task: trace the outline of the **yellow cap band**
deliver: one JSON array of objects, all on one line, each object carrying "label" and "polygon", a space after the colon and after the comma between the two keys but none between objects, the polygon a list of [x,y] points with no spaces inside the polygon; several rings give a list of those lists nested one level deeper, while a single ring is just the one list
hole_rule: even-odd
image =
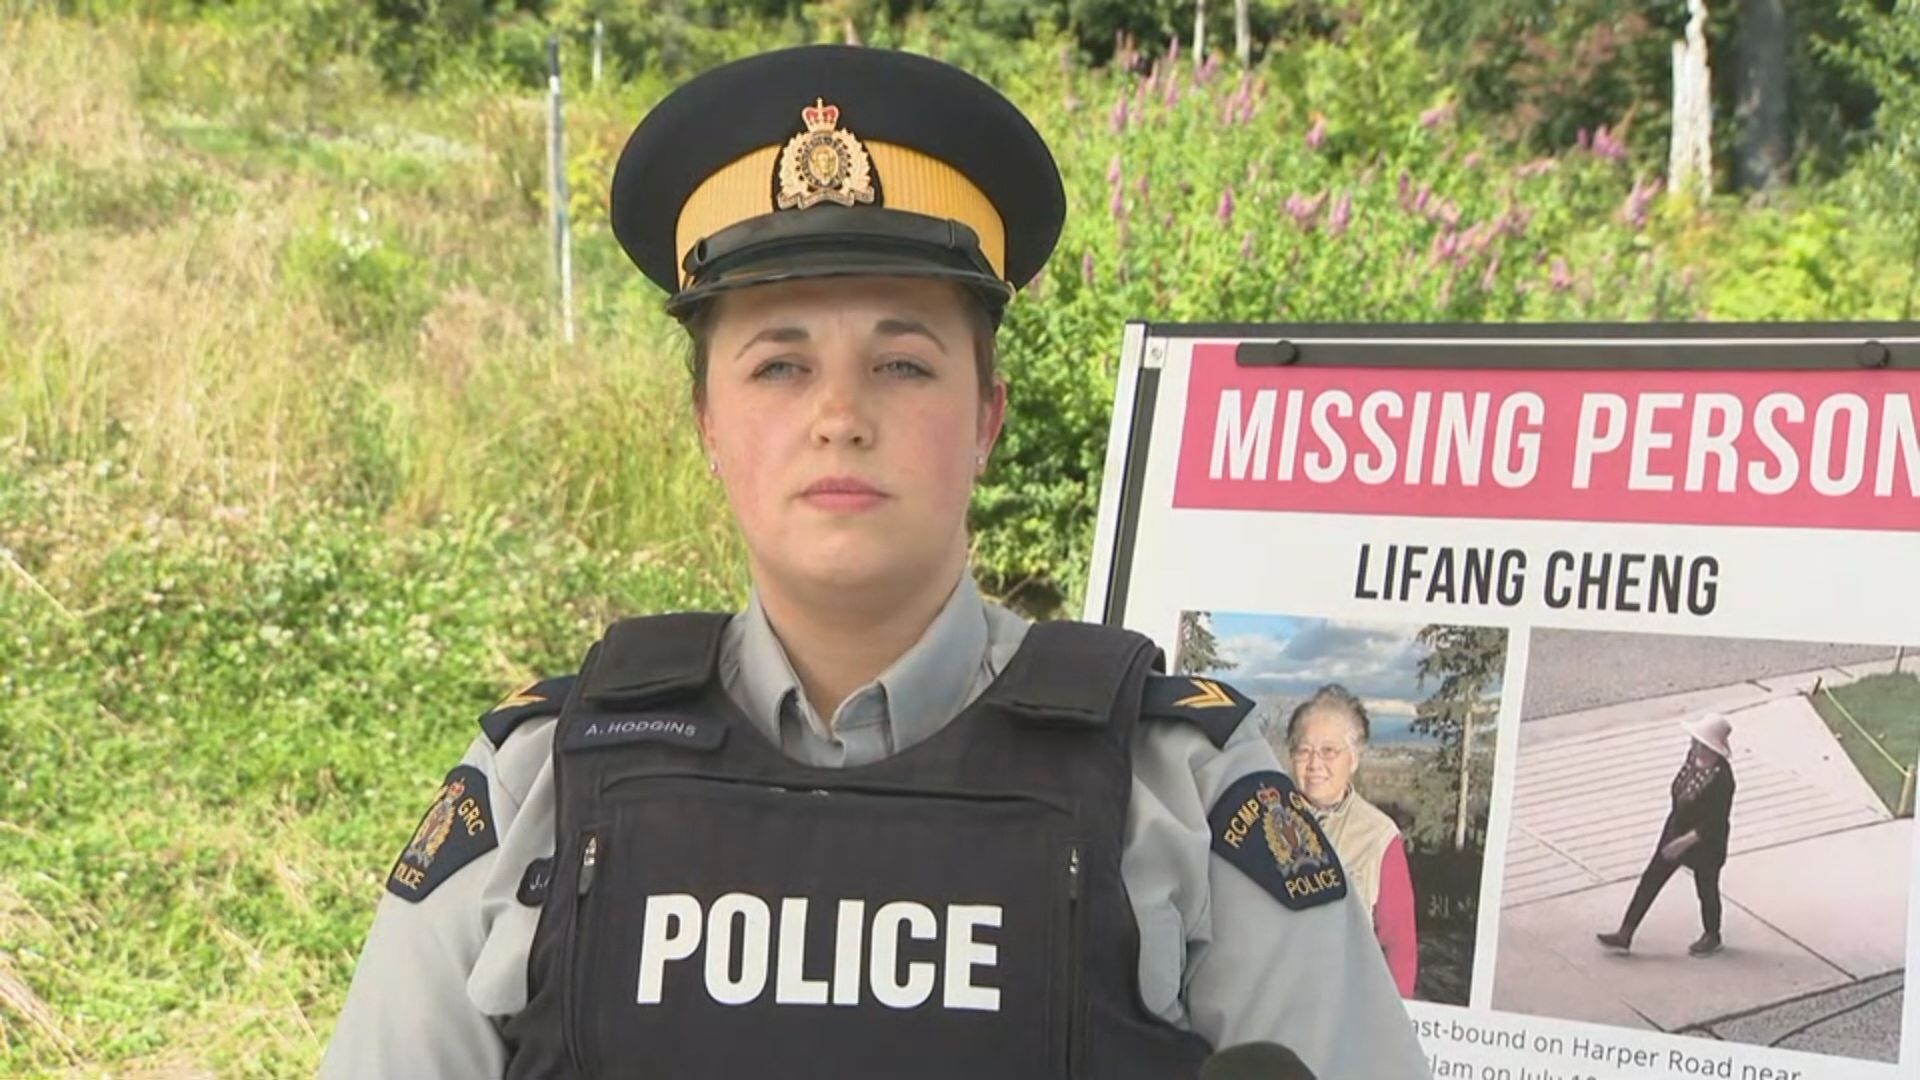
[{"label": "yellow cap band", "polygon": [[[862,141],[883,191],[886,208],[962,222],[977,234],[981,251],[996,274],[1004,278],[1005,223],[989,198],[961,172],[934,157],[901,145]],[[732,161],[707,178],[688,196],[677,218],[675,244],[680,265],[696,242],[740,221],[776,211],[772,179],[783,147],[776,145],[756,149]]]}]

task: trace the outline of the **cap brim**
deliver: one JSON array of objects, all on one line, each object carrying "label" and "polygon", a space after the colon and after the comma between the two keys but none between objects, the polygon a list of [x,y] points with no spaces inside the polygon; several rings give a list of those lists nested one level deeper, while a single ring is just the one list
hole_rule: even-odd
[{"label": "cap brim", "polygon": [[964,285],[978,294],[995,318],[1014,293],[1009,283],[989,275],[963,269],[942,266],[911,257],[889,256],[861,251],[848,251],[839,256],[816,251],[782,258],[777,256],[741,269],[726,277],[681,291],[668,299],[665,310],[676,318],[685,318],[701,305],[724,293],[788,282],[822,278],[902,278],[944,280]]}]

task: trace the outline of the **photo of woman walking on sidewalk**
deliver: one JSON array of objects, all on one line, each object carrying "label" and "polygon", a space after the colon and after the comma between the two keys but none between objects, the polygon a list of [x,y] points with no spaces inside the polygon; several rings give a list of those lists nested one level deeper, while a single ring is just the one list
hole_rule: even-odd
[{"label": "photo of woman walking on sidewalk", "polygon": [[1681,866],[1691,869],[1701,909],[1703,935],[1689,946],[1689,953],[1700,958],[1721,950],[1722,903],[1718,879],[1727,859],[1732,806],[1736,785],[1731,762],[1731,722],[1719,713],[1708,713],[1681,723],[1693,740],[1686,757],[1671,784],[1671,807],[1652,858],[1644,871],[1619,928],[1595,935],[1600,944],[1623,951],[1630,950],[1635,932],[1663,887]]}]

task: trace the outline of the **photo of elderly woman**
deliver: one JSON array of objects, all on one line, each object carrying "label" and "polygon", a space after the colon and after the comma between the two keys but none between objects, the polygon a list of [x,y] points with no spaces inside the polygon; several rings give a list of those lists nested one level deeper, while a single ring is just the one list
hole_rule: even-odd
[{"label": "photo of elderly woman", "polygon": [[1384,961],[1404,999],[1469,1005],[1500,693],[1505,680],[1506,632],[1500,628],[1365,623],[1293,616],[1193,611],[1182,615],[1175,667],[1182,674],[1223,677],[1257,703],[1249,723],[1258,723],[1309,804],[1347,873],[1351,894],[1369,911]]},{"label": "photo of elderly woman", "polygon": [[1722,904],[1718,881],[1727,857],[1732,808],[1736,787],[1731,760],[1731,721],[1717,712],[1683,720],[1681,726],[1693,741],[1671,785],[1672,806],[1652,856],[1618,929],[1596,935],[1601,944],[1624,951],[1631,949],[1634,933],[1666,883],[1682,865],[1692,871],[1699,899],[1703,933],[1687,950],[1694,956],[1706,956],[1721,951]]},{"label": "photo of elderly woman", "polygon": [[1418,945],[1413,892],[1403,838],[1395,821],[1355,791],[1352,781],[1369,739],[1370,723],[1364,704],[1342,686],[1329,683],[1292,711],[1285,730],[1288,767],[1343,863],[1352,889],[1372,914],[1375,933],[1403,999],[1413,997],[1418,967]]},{"label": "photo of elderly woman", "polygon": [[1512,785],[1505,807],[1498,939],[1493,958],[1491,1005],[1497,1010],[1869,1061],[1900,1063],[1920,735],[1920,652],[1911,647],[1535,628],[1527,636]]}]

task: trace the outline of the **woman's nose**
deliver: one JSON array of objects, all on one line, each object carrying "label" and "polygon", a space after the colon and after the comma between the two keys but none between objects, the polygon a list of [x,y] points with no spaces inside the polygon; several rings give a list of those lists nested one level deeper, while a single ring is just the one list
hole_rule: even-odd
[{"label": "woman's nose", "polygon": [[812,443],[818,447],[839,445],[863,448],[871,446],[875,434],[868,403],[860,380],[843,372],[830,374],[819,381],[811,432]]}]

